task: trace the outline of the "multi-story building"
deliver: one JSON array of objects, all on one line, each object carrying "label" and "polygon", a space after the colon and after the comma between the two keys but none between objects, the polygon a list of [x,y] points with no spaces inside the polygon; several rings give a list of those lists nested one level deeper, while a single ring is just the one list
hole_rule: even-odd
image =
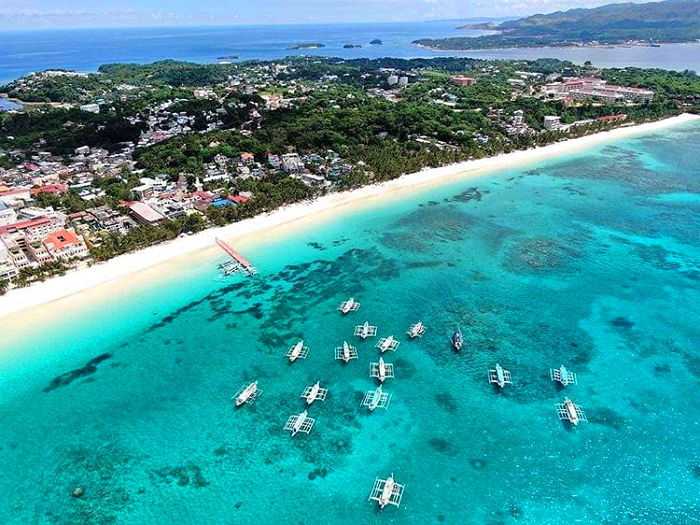
[{"label": "multi-story building", "polygon": [[565,95],[574,99],[596,98],[609,102],[616,102],[650,100],[654,98],[654,91],[635,87],[619,86],[607,83],[607,81],[594,77],[578,77],[569,79],[563,82],[548,84],[544,88],[545,92],[560,95]]},{"label": "multi-story building", "polygon": [[4,203],[0,200],[0,226],[6,226],[13,223],[17,222],[17,216],[15,210]]},{"label": "multi-story building", "polygon": [[48,253],[55,259],[71,260],[77,258],[85,258],[90,254],[83,238],[72,229],[67,229],[55,232],[46,237],[42,243]]}]

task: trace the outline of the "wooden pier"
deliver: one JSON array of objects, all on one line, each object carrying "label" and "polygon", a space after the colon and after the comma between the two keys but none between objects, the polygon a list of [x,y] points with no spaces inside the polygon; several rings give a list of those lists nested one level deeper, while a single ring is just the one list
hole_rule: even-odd
[{"label": "wooden pier", "polygon": [[215,240],[218,246],[222,248],[223,251],[231,257],[231,261],[222,264],[221,267],[226,275],[234,274],[240,272],[250,275],[254,275],[257,273],[257,269],[242,255],[225,242],[217,238]]}]

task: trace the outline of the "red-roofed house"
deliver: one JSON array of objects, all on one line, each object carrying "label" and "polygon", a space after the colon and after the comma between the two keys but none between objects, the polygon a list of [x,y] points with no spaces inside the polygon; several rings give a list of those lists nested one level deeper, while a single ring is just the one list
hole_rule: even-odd
[{"label": "red-roofed house", "polygon": [[0,227],[0,237],[9,234],[20,233],[26,236],[29,241],[37,240],[41,240],[50,234],[63,228],[65,223],[57,216],[50,217],[40,217],[33,219],[14,223]]},{"label": "red-roofed house", "polygon": [[83,238],[77,234],[72,228],[55,232],[46,237],[43,242],[44,245],[50,254],[56,259],[63,259],[68,260],[76,258],[83,258],[88,256],[89,252]]},{"label": "red-roofed house", "polygon": [[55,195],[61,195],[67,193],[68,189],[67,185],[61,184],[51,184],[31,189],[31,194],[35,196],[41,193],[47,193]]},{"label": "red-roofed house", "polygon": [[227,197],[228,200],[234,203],[239,204],[247,202],[250,200],[248,197],[241,195],[231,195]]},{"label": "red-roofed house", "polygon": [[253,163],[254,159],[254,155],[248,152],[244,152],[240,154],[240,156],[241,162],[245,164],[249,164]]}]

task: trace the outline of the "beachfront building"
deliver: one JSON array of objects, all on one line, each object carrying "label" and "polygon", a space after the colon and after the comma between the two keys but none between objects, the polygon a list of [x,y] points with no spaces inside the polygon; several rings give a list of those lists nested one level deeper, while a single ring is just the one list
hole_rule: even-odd
[{"label": "beachfront building", "polygon": [[51,215],[36,218],[14,223],[0,227],[0,238],[10,235],[20,234],[29,241],[40,241],[50,234],[63,228],[65,223],[65,216],[56,213]]},{"label": "beachfront building", "polygon": [[84,258],[89,256],[89,251],[83,238],[79,235],[72,228],[55,232],[46,237],[43,242],[44,246],[53,259],[57,260],[61,259],[68,260],[79,258]]},{"label": "beachfront building", "polygon": [[130,202],[126,202],[125,205],[129,210],[131,215],[137,223],[148,225],[157,225],[166,219],[165,215],[146,203],[137,201]]},{"label": "beachfront building", "polygon": [[545,130],[550,131],[556,130],[562,128],[561,117],[559,116],[543,116],[543,126]]},{"label": "beachfront building", "polygon": [[301,159],[297,153],[290,153],[282,156],[282,169],[286,172],[290,174],[301,174],[304,170],[304,164]]},{"label": "beachfront building", "polygon": [[593,98],[602,100],[606,102],[612,102],[643,101],[653,99],[655,91],[634,87],[619,86],[607,83],[607,81],[594,77],[575,77],[562,82],[551,83],[544,86],[545,93],[569,97],[573,99],[582,99]]},{"label": "beachfront building", "polygon": [[10,280],[16,277],[19,272],[15,265],[11,256],[7,248],[4,243],[0,240],[0,280]]}]

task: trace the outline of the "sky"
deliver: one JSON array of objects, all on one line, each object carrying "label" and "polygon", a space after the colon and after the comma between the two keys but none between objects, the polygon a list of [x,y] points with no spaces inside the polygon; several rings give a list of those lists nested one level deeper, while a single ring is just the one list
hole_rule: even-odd
[{"label": "sky", "polygon": [[614,2],[616,0],[218,0],[112,0],[106,1],[84,0],[0,0],[0,29],[91,27],[254,24],[411,21],[443,19],[459,19],[483,17],[518,17],[579,7],[592,7]]}]

